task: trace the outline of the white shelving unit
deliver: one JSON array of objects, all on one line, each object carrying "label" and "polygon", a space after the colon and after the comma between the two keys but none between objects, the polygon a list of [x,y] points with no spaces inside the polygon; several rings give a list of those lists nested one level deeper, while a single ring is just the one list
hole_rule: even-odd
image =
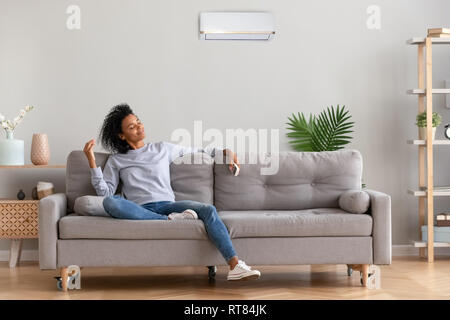
[{"label": "white shelving unit", "polygon": [[[425,146],[426,144],[426,140],[408,140],[407,142],[408,144],[421,145]],[[433,143],[433,145],[450,145],[450,140],[434,140]]]},{"label": "white shelving unit", "polygon": [[[412,241],[412,243],[415,247],[422,248],[426,248],[428,244],[426,243],[428,242],[420,241]],[[440,242],[434,242],[434,247],[450,247],[450,243]]]},{"label": "white shelving unit", "polygon": [[[407,90],[408,95],[409,94],[426,95],[426,89],[409,89],[411,90]],[[450,89],[445,89],[441,88],[443,89],[433,89],[431,90],[432,94],[450,94]]]},{"label": "white shelving unit", "polygon": [[[434,94],[450,94],[450,89],[436,88],[432,88],[432,49],[433,45],[444,44],[450,44],[450,38],[443,38],[422,37],[409,39],[406,44],[418,45],[418,88],[412,89],[407,91],[408,94],[417,95],[418,99],[418,113],[426,111],[427,121],[427,140],[408,140],[407,143],[418,147],[419,155],[419,180],[417,190],[408,188],[407,192],[412,195],[418,197],[419,225],[419,236],[421,239],[421,228],[425,223],[425,217],[426,215],[427,235],[428,241],[412,241],[413,245],[419,248],[419,256],[425,258],[425,250],[427,250],[427,259],[430,263],[434,261],[434,247],[450,247],[450,243],[434,242],[434,196],[450,196],[450,190],[434,190],[433,159],[433,147],[436,145],[450,145],[450,140],[432,140],[432,106]],[[432,141],[432,143],[427,143],[427,141]]]},{"label": "white shelving unit", "polygon": [[[427,193],[426,190],[418,190],[408,189],[408,191],[407,192],[412,195],[419,197],[427,197]],[[450,196],[450,191],[439,191],[435,190],[437,191],[433,191],[433,195],[436,196]]]}]

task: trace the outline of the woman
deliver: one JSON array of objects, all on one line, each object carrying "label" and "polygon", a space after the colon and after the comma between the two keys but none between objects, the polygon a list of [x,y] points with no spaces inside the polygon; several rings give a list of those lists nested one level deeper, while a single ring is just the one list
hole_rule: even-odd
[{"label": "woman", "polygon": [[[188,200],[176,201],[170,182],[170,164],[176,157],[193,152],[205,152],[215,157],[215,149],[205,149],[188,148],[165,142],[144,143],[145,135],[144,126],[128,105],[122,104],[112,108],[106,117],[100,132],[101,143],[105,149],[112,153],[107,160],[103,171],[96,165],[93,148],[95,144],[94,138],[87,142],[84,148],[91,169],[91,182],[99,196],[105,196],[103,203],[106,212],[114,218],[123,219],[156,220],[193,219],[200,219],[204,222],[205,228],[210,239],[220,251],[230,267],[227,280],[256,279],[260,277],[260,272],[252,269],[239,259],[232,244],[228,231],[218,215],[215,206]],[[230,150],[223,150],[224,156],[230,156],[233,160],[229,167],[232,172],[234,162],[239,166],[236,155]],[[125,198],[115,194],[120,179],[122,179],[122,192]]]}]

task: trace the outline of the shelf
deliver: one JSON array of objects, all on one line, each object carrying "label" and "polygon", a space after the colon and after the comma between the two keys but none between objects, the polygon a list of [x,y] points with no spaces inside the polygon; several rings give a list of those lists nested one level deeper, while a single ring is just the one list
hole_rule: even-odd
[{"label": "shelf", "polygon": [[[407,40],[407,44],[413,45],[418,44],[425,44],[426,37],[414,37],[414,38]],[[435,44],[450,44],[450,37],[446,38],[436,38],[432,37],[432,43]]]},{"label": "shelf", "polygon": [[[426,94],[426,89],[409,89],[411,90],[407,90],[407,94],[422,95]],[[450,89],[446,88],[442,88],[438,89],[432,89],[432,94],[450,94]]]},{"label": "shelf", "polygon": [[[424,241],[412,241],[414,247],[425,248],[428,246],[428,243]],[[436,247],[450,247],[450,243],[446,242],[434,242],[433,246]]]},{"label": "shelf", "polygon": [[[419,197],[423,197],[427,196],[427,191],[423,190],[420,190],[408,189],[407,192],[408,193],[415,196]],[[433,192],[433,196],[450,196],[450,191],[444,191],[434,190]]]},{"label": "shelf", "polygon": [[[407,140],[408,145],[409,144],[418,145],[427,145],[426,140]],[[433,140],[433,145],[450,145],[450,140]]]},{"label": "shelf", "polygon": [[0,165],[0,168],[66,168],[66,165],[40,165],[27,164],[23,165]]}]

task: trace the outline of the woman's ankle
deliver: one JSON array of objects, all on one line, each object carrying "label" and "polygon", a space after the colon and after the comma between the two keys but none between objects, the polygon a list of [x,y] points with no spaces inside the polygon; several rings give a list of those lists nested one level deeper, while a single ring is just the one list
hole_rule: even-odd
[{"label": "woman's ankle", "polygon": [[238,263],[238,257],[236,256],[232,257],[228,262],[229,266],[230,266],[230,270],[233,270],[234,268]]}]

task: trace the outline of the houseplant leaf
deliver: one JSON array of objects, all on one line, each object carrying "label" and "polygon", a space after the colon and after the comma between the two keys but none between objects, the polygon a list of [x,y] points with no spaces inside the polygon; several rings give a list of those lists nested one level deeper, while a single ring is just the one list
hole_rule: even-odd
[{"label": "houseplant leaf", "polygon": [[289,117],[288,128],[291,132],[287,133],[288,138],[294,138],[289,141],[294,149],[298,151],[331,151],[341,149],[351,141],[352,137],[347,134],[354,132],[352,130],[354,122],[350,121],[351,117],[345,107],[337,105],[336,109],[332,106],[323,111],[317,116],[310,115],[309,122],[302,113],[298,113],[298,118],[293,114],[292,118]]}]

